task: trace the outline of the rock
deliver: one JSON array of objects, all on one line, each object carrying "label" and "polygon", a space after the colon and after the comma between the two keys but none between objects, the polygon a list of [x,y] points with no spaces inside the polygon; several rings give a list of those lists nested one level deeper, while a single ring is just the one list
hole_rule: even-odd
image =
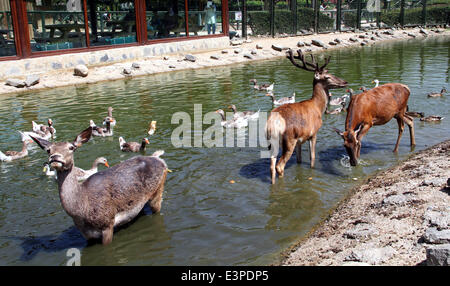
[{"label": "rock", "polygon": [[257,44],[256,47],[256,49],[263,49],[263,46],[259,44]]},{"label": "rock", "polygon": [[392,31],[388,30],[387,30],[382,33],[384,34],[391,35],[395,35],[394,34]]},{"label": "rock", "polygon": [[133,62],[132,64],[132,68],[137,69],[139,69],[140,68],[140,64],[136,62]]},{"label": "rock", "polygon": [[378,232],[376,228],[369,224],[365,223],[359,223],[361,224],[357,224],[353,229],[347,230],[344,234],[344,236],[350,239],[365,239],[369,238],[373,235],[378,234]]},{"label": "rock", "polygon": [[219,56],[215,55],[211,55],[210,58],[212,59],[219,60],[220,59]]},{"label": "rock", "polygon": [[130,75],[132,72],[130,68],[125,68],[122,70],[122,74],[126,75]]},{"label": "rock", "polygon": [[169,65],[169,68],[173,69],[177,67],[173,65]]},{"label": "rock", "polygon": [[250,54],[246,53],[242,55],[244,56],[244,57],[249,59],[253,59],[253,56]]},{"label": "rock", "polygon": [[341,265],[342,266],[371,266],[371,264],[366,263],[362,262],[350,261],[351,262],[346,262]]},{"label": "rock", "polygon": [[228,51],[226,50],[222,50],[221,53],[224,54],[228,54]]},{"label": "rock", "polygon": [[37,75],[29,75],[26,77],[26,81],[25,79],[24,84],[28,87],[38,84],[40,80],[40,77]]},{"label": "rock", "polygon": [[436,178],[426,179],[424,180],[421,185],[423,186],[427,186],[440,187],[445,186],[446,182],[446,180],[445,178],[435,177]]},{"label": "rock", "polygon": [[297,46],[300,47],[304,47],[305,45],[305,43],[301,41],[299,41],[298,43],[297,41]]},{"label": "rock", "polygon": [[25,82],[22,80],[14,78],[10,79],[7,79],[5,84],[11,86],[18,88],[21,88],[25,86]]},{"label": "rock", "polygon": [[407,33],[407,35],[411,37],[416,38],[416,35],[412,33]]},{"label": "rock", "polygon": [[405,195],[401,194],[399,195],[394,195],[384,198],[382,202],[384,206],[385,205],[404,205],[413,200],[415,198],[411,195]]},{"label": "rock", "polygon": [[238,48],[239,49],[235,49],[234,52],[236,54],[238,54],[242,52],[242,49]]},{"label": "rock", "polygon": [[197,60],[196,57],[190,54],[186,54],[184,60],[192,62],[195,62]]},{"label": "rock", "polygon": [[352,37],[351,37],[348,39],[352,42],[358,42],[358,40],[356,38]]},{"label": "rock", "polygon": [[358,37],[362,39],[365,39],[366,37],[366,35],[359,35]]},{"label": "rock", "polygon": [[337,38],[333,40],[335,41],[333,42],[339,43],[339,45],[342,41],[338,38]]},{"label": "rock", "polygon": [[437,229],[446,229],[450,228],[450,207],[447,207],[447,209],[443,211],[436,210],[432,207],[430,207],[425,211],[424,218],[431,226],[437,227]]},{"label": "rock", "polygon": [[285,47],[277,44],[273,44],[272,46],[272,50],[273,49],[280,52],[283,50],[285,50],[289,49]]},{"label": "rock", "polygon": [[243,43],[243,41],[241,40],[233,40],[229,43],[233,46],[236,46],[244,44]]},{"label": "rock", "polygon": [[421,28],[420,31],[420,33],[427,35],[429,35],[428,31],[424,30],[426,29]]},{"label": "rock", "polygon": [[74,71],[74,75],[77,76],[85,77],[87,76],[89,71],[87,67],[84,65],[80,64],[80,65],[75,66]]},{"label": "rock", "polygon": [[433,228],[428,228],[425,233],[422,237],[426,243],[436,244],[449,243],[450,243],[450,229],[440,230],[442,231],[437,230],[436,228],[432,227]]},{"label": "rock", "polygon": [[368,263],[372,265],[377,265],[386,261],[391,257],[396,254],[396,250],[389,246],[381,248],[371,248],[359,250],[353,250],[350,255],[345,258],[345,261],[356,261]]},{"label": "rock", "polygon": [[329,45],[337,45],[337,43],[333,41],[331,41],[330,40]]},{"label": "rock", "polygon": [[168,56],[164,56],[163,59],[163,60],[167,60],[165,61],[169,60],[169,57]]},{"label": "rock", "polygon": [[311,43],[307,42],[305,42],[305,46],[309,46],[307,47],[311,46]]},{"label": "rock", "polygon": [[375,36],[373,36],[370,38],[372,41],[376,41],[377,40]]},{"label": "rock", "polygon": [[245,43],[252,43],[252,40],[251,39],[247,39],[246,41],[245,39]]},{"label": "rock", "polygon": [[319,40],[313,39],[312,42],[313,45],[320,47],[326,47],[326,46],[323,42]]},{"label": "rock", "polygon": [[361,42],[360,45],[363,46],[367,45],[367,43],[365,42]]},{"label": "rock", "polygon": [[428,247],[426,250],[426,264],[429,266],[450,266],[450,244],[444,244],[440,245],[437,245]]},{"label": "rock", "polygon": [[257,51],[254,49],[252,50],[251,51],[252,56],[253,55],[257,55]]}]

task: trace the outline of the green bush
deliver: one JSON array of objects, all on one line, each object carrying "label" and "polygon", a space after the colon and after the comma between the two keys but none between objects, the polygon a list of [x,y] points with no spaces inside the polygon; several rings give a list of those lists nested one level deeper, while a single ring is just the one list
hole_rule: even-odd
[{"label": "green bush", "polygon": [[[269,11],[256,11],[250,12],[249,10],[248,15],[249,20],[248,22],[254,34],[264,35],[270,33],[270,15]],[[292,33],[293,13],[289,10],[275,10],[275,33]],[[297,30],[304,29],[308,29],[314,27],[314,11],[310,8],[299,8],[297,15]],[[335,21],[325,14],[319,13],[319,29],[322,30],[332,29]]]},{"label": "green bush", "polygon": [[346,26],[347,27],[356,27],[357,21],[357,13],[355,12],[343,12],[342,15],[342,24]]},{"label": "green bush", "polygon": [[[436,23],[446,23],[448,20],[448,14],[450,13],[450,9],[447,7],[428,7],[426,13],[427,24]],[[404,25],[413,24],[423,24],[422,13],[422,8],[413,8],[405,10],[404,19]],[[394,9],[387,11],[382,11],[381,16],[381,22],[385,23],[386,25],[391,26],[400,24],[400,9]]]}]

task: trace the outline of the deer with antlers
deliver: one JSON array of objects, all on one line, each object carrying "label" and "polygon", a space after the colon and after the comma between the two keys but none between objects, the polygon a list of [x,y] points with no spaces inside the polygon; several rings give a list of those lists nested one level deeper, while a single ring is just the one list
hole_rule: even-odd
[{"label": "deer with antlers", "polygon": [[[314,72],[313,89],[313,94],[311,98],[300,102],[283,105],[274,109],[269,116],[266,125],[266,137],[270,144],[271,158],[271,167],[270,165],[272,184],[275,183],[276,173],[283,178],[285,165],[296,148],[297,163],[301,163],[301,144],[308,140],[310,147],[310,160],[311,168],[314,168],[316,137],[318,131],[322,124],[322,116],[326,109],[329,98],[329,89],[341,88],[346,86],[347,82],[329,73],[325,68],[329,62],[331,57],[326,58],[325,62],[321,67],[316,61],[313,55],[311,55],[311,62],[306,61],[301,49],[297,50],[298,56],[294,56],[292,50],[287,50],[287,57],[295,67],[300,68],[307,71]],[[278,151],[280,144],[282,148],[282,156],[276,165]],[[301,60],[297,63],[295,59]]]},{"label": "deer with antlers", "polygon": [[410,116],[405,114],[407,110],[407,104],[410,93],[410,89],[406,85],[398,83],[389,83],[371,89],[359,94],[353,96],[350,102],[346,119],[345,128],[345,133],[335,128],[335,130],[344,140],[344,146],[349,156],[351,165],[355,167],[360,156],[361,144],[362,139],[373,125],[383,125],[390,121],[392,118],[396,118],[399,130],[394,152],[397,152],[399,144],[404,128],[405,123],[408,125],[410,133],[410,142],[411,146],[415,145],[414,127],[413,120]]}]

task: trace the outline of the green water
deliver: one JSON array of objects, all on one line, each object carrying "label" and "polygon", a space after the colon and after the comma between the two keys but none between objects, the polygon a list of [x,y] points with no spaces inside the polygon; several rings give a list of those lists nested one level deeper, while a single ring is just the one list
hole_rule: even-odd
[{"label": "green water", "polygon": [[[117,124],[114,137],[94,139],[75,152],[75,164],[88,169],[96,157],[103,156],[113,165],[133,156],[119,150],[118,137],[123,136],[127,140],[139,141],[145,136],[150,120],[158,120],[158,130],[151,138],[147,155],[158,149],[165,150],[164,158],[172,172],[168,174],[161,213],[152,215],[148,209],[133,224],[115,233],[113,243],[107,246],[87,244],[61,206],[56,182],[42,173],[42,165],[47,159],[46,153],[36,146],[31,148],[29,157],[9,163],[0,162],[0,265],[66,265],[66,250],[73,247],[81,249],[81,265],[257,265],[274,263],[280,258],[279,254],[302,236],[345,196],[351,188],[376,171],[393,165],[410,155],[409,133],[406,127],[397,155],[392,153],[397,136],[397,125],[395,120],[383,126],[374,127],[364,139],[361,154],[363,164],[353,168],[344,167],[340,162],[345,153],[341,140],[331,128],[344,128],[345,115],[325,115],[323,125],[318,134],[316,168],[310,169],[306,143],[303,149],[303,163],[297,166],[294,155],[286,166],[285,178],[270,186],[269,159],[260,159],[260,148],[174,148],[170,139],[176,124],[171,124],[172,114],[181,111],[193,114],[194,104],[203,104],[203,114],[234,103],[241,110],[272,110],[270,99],[253,91],[249,83],[250,78],[256,78],[261,82],[275,82],[275,95],[286,96],[296,91],[298,101],[310,97],[312,90],[312,74],[295,68],[285,59],[191,71],[182,71],[121,81],[102,83],[87,86],[62,88],[16,95],[0,96],[0,150],[20,150],[20,138],[16,130],[30,130],[32,120],[42,123],[49,117],[55,122],[57,140],[72,140],[78,132],[87,127],[91,118],[100,125],[108,106],[113,106]],[[371,87],[371,81],[376,78],[382,83],[400,82],[408,85],[412,92],[409,102],[410,110],[445,116],[444,121],[436,124],[424,123],[415,119],[417,151],[450,138],[450,95],[429,100],[425,94],[449,86],[450,38],[445,39],[415,40],[331,52],[329,71],[348,81],[354,90],[363,85]],[[344,93],[344,89],[333,91],[337,96]]]}]

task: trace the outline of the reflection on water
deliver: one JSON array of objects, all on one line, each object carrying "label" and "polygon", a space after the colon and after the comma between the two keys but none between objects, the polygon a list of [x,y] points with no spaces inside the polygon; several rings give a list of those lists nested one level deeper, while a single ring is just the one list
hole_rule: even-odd
[{"label": "reflection on water", "polygon": [[[112,166],[134,155],[119,152],[118,136],[122,136],[130,141],[139,141],[145,135],[150,121],[157,120],[158,128],[147,151],[147,155],[164,148],[166,163],[175,172],[168,174],[161,213],[153,215],[147,210],[131,224],[115,234],[111,246],[88,245],[61,206],[56,183],[41,172],[47,154],[35,146],[30,149],[30,156],[22,160],[0,164],[0,265],[66,265],[66,249],[73,247],[82,249],[82,265],[221,265],[268,264],[279,258],[279,253],[304,234],[344,197],[349,189],[376,170],[387,168],[410,155],[408,131],[403,135],[398,154],[392,153],[397,136],[397,125],[395,121],[382,126],[373,127],[364,139],[361,154],[364,163],[350,168],[346,166],[341,138],[333,131],[333,127],[343,129],[346,114],[324,116],[323,126],[318,134],[316,169],[309,169],[308,147],[303,147],[303,163],[297,166],[295,156],[286,164],[285,177],[270,185],[269,159],[260,159],[260,148],[174,148],[170,142],[171,132],[178,126],[170,124],[173,113],[182,111],[193,115],[194,104],[203,104],[203,114],[235,104],[239,110],[271,110],[271,100],[250,88],[249,79],[256,78],[261,82],[275,82],[276,96],[286,96],[295,91],[299,101],[311,97],[312,74],[295,68],[285,59],[261,62],[193,71],[184,71],[79,87],[70,87],[17,95],[0,96],[0,150],[19,150],[20,144],[18,130],[30,130],[32,120],[42,123],[52,117],[56,127],[58,140],[73,140],[76,134],[88,126],[90,118],[100,125],[108,106],[113,106],[117,124],[114,137],[95,138],[76,152],[75,161],[77,166],[88,169],[96,157],[105,156]],[[330,71],[349,82],[354,91],[364,85],[370,89],[373,78],[382,82],[403,82],[413,90],[409,102],[410,110],[450,117],[448,97],[428,99],[425,94],[449,86],[449,40],[430,39],[378,45],[361,49],[351,49],[331,52]],[[415,119],[417,151],[449,138],[450,128],[446,118],[442,123],[428,124]],[[335,95],[342,95],[345,90],[334,90]]]}]

